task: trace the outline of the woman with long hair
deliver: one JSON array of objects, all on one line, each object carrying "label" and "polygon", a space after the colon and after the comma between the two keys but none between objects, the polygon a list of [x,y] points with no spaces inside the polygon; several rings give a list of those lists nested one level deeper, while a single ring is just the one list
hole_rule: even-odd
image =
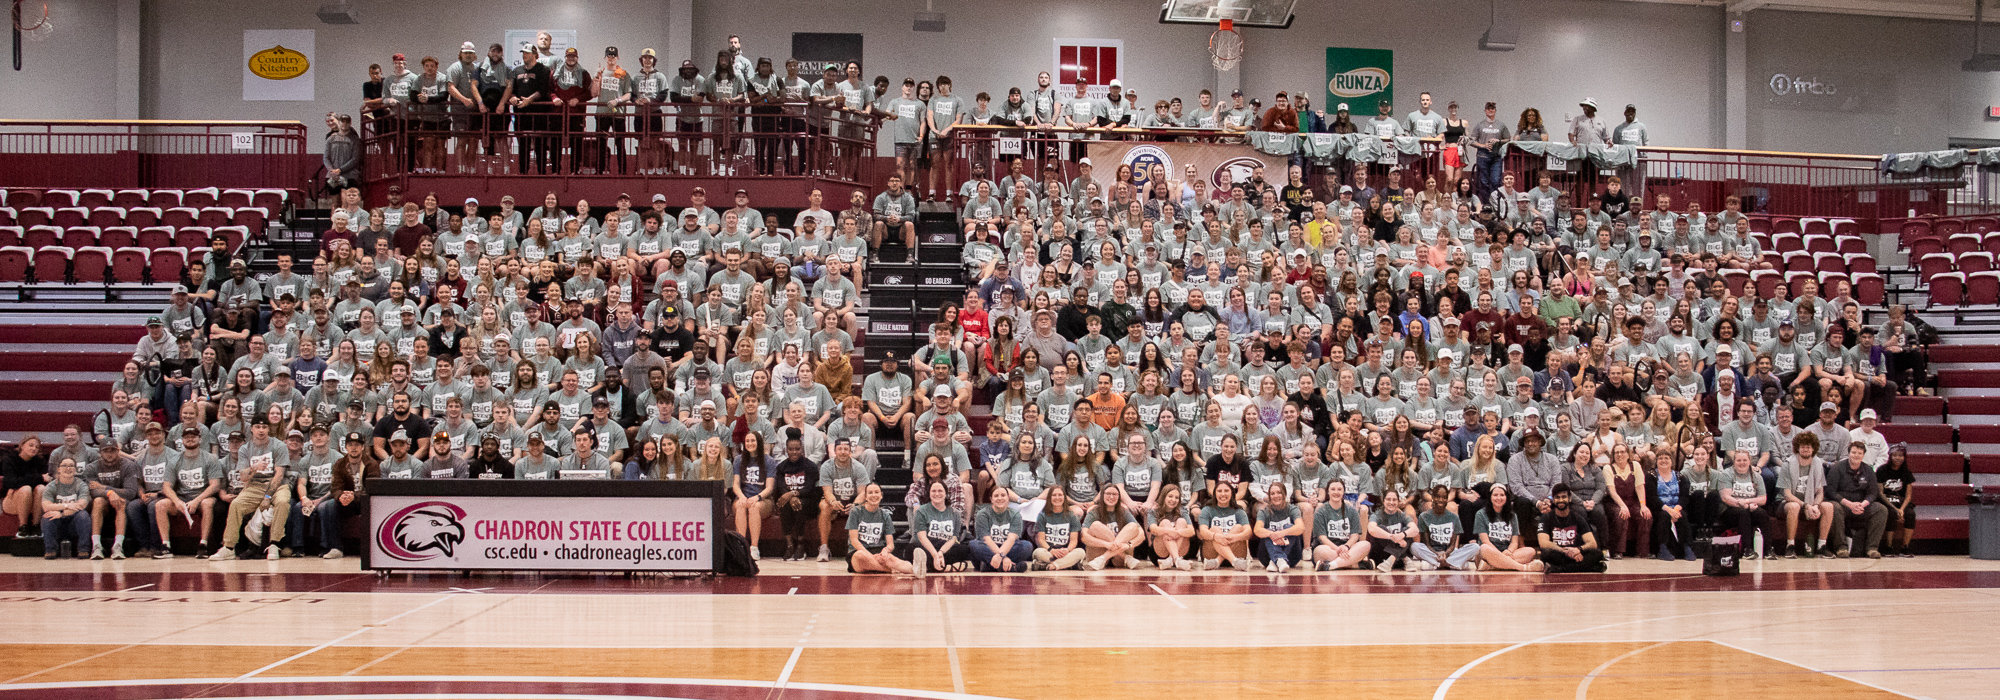
[{"label": "woman with long hair", "polygon": [[1471,531],[1479,544],[1479,567],[1514,571],[1533,572],[1542,571],[1544,564],[1538,559],[1538,549],[1525,543],[1532,533],[1523,532],[1519,525],[1519,518],[1509,503],[1509,493],[1505,484],[1493,483],[1480,487],[1482,507],[1477,509]]},{"label": "woman with long hair", "polygon": [[1236,484],[1224,482],[1212,485],[1210,504],[1201,508],[1198,521],[1204,569],[1218,569],[1226,564],[1242,571],[1249,571],[1250,565],[1248,541],[1252,535],[1249,516],[1236,499]]},{"label": "woman with long hair", "polygon": [[1365,519],[1360,507],[1347,498],[1346,486],[1341,479],[1336,478],[1327,482],[1325,489],[1325,501],[1314,510],[1311,525],[1312,558],[1318,571],[1331,571],[1359,566],[1368,559],[1370,547],[1363,524]]},{"label": "woman with long hair", "polygon": [[1145,541],[1145,531],[1139,519],[1129,507],[1128,497],[1123,488],[1106,488],[1101,491],[1084,516],[1082,538],[1088,558],[1086,566],[1093,570],[1101,570],[1111,564],[1130,569],[1138,568],[1137,548]]},{"label": "woman with long hair", "polygon": [[910,487],[906,490],[905,505],[912,513],[929,500],[930,484],[943,484],[948,490],[948,506],[962,518],[970,513],[965,490],[961,487],[958,472],[947,467],[944,454],[930,453],[923,458],[921,469],[913,475]]},{"label": "woman with long hair", "polygon": [[1070,508],[1080,518],[1086,505],[1096,500],[1109,473],[1102,462],[1102,454],[1097,452],[1088,436],[1080,435],[1072,440],[1071,447],[1062,454],[1055,467],[1055,487],[1051,491],[1060,490],[1067,491]]},{"label": "woman with long hair", "polygon": [[852,573],[878,573],[911,574],[917,572],[911,562],[906,562],[897,557],[894,550],[895,522],[889,512],[881,507],[883,495],[881,485],[872,482],[864,485],[855,505],[850,511],[845,527],[849,535],[850,556],[847,562]]},{"label": "woman with long hair", "polygon": [[770,490],[773,476],[772,460],[763,435],[755,431],[746,431],[736,456],[730,479],[729,489],[735,500],[733,505],[737,532],[748,538],[754,560],[762,558],[759,546],[763,519],[771,513],[772,502],[763,496]]},{"label": "woman with long hair", "polygon": [[1063,489],[1051,489],[1048,495],[1048,504],[1038,523],[1032,555],[1034,562],[1028,565],[1030,571],[1049,570],[1059,571],[1074,568],[1084,561],[1087,554],[1081,539],[1082,524],[1074,503],[1069,500]]},{"label": "woman with long hair", "polygon": [[964,541],[965,526],[962,513],[948,501],[948,494],[954,492],[942,482],[933,480],[923,491],[927,498],[920,506],[911,509],[911,532],[926,569],[931,562],[936,562],[939,571],[962,572],[971,569],[971,549]]},{"label": "woman with long hair", "polygon": [[[1195,528],[1188,516],[1181,483],[1169,481],[1162,485],[1159,494],[1159,507],[1148,513],[1147,540],[1155,556],[1158,567],[1163,570],[1174,569],[1185,571],[1191,569],[1191,563],[1187,558],[1195,532]],[[1177,445],[1179,454],[1185,458],[1186,453],[1184,445]]]}]

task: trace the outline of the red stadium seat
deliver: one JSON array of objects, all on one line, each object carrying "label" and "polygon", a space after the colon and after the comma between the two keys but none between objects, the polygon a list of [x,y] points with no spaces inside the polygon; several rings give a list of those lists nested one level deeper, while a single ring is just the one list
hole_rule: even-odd
[{"label": "red stadium seat", "polygon": [[16,226],[0,226],[0,247],[13,247],[22,245],[22,239],[24,230]]},{"label": "red stadium seat", "polygon": [[82,191],[78,199],[77,206],[91,209],[110,206],[115,194],[113,190],[107,189],[88,189]]},{"label": "red stadium seat", "polygon": [[1939,219],[1933,226],[1933,230],[1939,237],[1948,237],[1952,235],[1963,233],[1967,230],[1966,222],[1961,219]]},{"label": "red stadium seat", "polygon": [[1847,273],[1846,259],[1838,252],[1818,252],[1813,254],[1813,269],[1822,273]]},{"label": "red stadium seat", "polygon": [[1815,236],[1832,236],[1832,226],[1825,217],[1804,217],[1800,219],[1801,234],[1808,238]]},{"label": "red stadium seat", "polygon": [[20,208],[40,206],[41,200],[41,193],[36,190],[8,190],[6,194],[6,206],[19,209]]},{"label": "red stadium seat", "polygon": [[32,249],[60,245],[63,235],[63,230],[51,226],[43,225],[26,228],[23,238],[23,245]]},{"label": "red stadium seat", "polygon": [[1949,236],[1946,240],[1946,251],[1955,254],[1961,254],[1982,249],[1982,237],[1978,234],[1962,233]]},{"label": "red stadium seat", "polygon": [[158,225],[162,214],[162,210],[154,207],[134,207],[126,210],[125,215],[125,223],[136,228],[143,228]]},{"label": "red stadium seat", "polygon": [[17,247],[0,247],[0,283],[19,283],[27,281],[28,272],[33,254],[32,249]]},{"label": "red stadium seat", "polygon": [[159,248],[151,251],[149,258],[148,265],[153,280],[162,283],[174,282],[179,279],[186,264],[187,253],[184,249],[174,248]]},{"label": "red stadium seat", "polygon": [[1760,216],[1747,217],[1749,227],[1753,234],[1768,234],[1772,231],[1772,226],[1771,222],[1768,218]]},{"label": "red stadium seat", "polygon": [[115,249],[112,256],[111,273],[115,281],[122,283],[138,283],[143,282],[151,251],[142,248],[125,247]]},{"label": "red stadium seat", "polygon": [[1752,273],[1752,279],[1757,293],[1759,297],[1768,299],[1773,297],[1776,289],[1783,279],[1782,273],[1772,270],[1757,270]]},{"label": "red stadium seat", "polygon": [[38,283],[61,283],[66,281],[69,263],[74,255],[74,250],[60,246],[50,246],[36,249],[34,253],[34,265],[30,281]]},{"label": "red stadium seat", "polygon": [[1782,254],[1776,252],[1765,247],[1760,256],[1760,260],[1764,263],[1770,265],[1772,269],[1782,269],[1785,264]]},{"label": "red stadium seat", "polygon": [[280,189],[258,189],[253,194],[252,206],[263,209],[268,217],[278,215],[283,209],[288,198],[287,191]]},{"label": "red stadium seat", "polygon": [[243,189],[227,189],[222,191],[218,201],[218,206],[233,209],[251,206],[254,195],[253,190]]},{"label": "red stadium seat", "polygon": [[1930,305],[1935,306],[1958,306],[1963,302],[1964,298],[1966,279],[1962,273],[1952,272],[1945,272],[1930,278],[1928,282],[1930,289]]},{"label": "red stadium seat", "polygon": [[1835,240],[1836,244],[1836,250],[1841,253],[1864,254],[1868,252],[1867,241],[1859,236],[1850,235],[1846,236],[1837,236]]},{"label": "red stadium seat", "polygon": [[175,244],[173,231],[165,227],[148,227],[138,231],[137,246],[149,249],[157,249],[171,247]]},{"label": "red stadium seat", "polygon": [[1954,271],[1952,255],[1944,253],[1931,253],[1917,259],[1920,279],[1929,280],[1941,273]]},{"label": "red stadium seat", "polygon": [[1750,271],[1735,269],[1726,269],[1722,273],[1725,283],[1732,296],[1741,296],[1751,277]]},{"label": "red stadium seat", "polygon": [[1829,235],[1808,235],[1803,237],[1805,248],[1808,252],[1816,253],[1837,251],[1838,246],[1834,238]]},{"label": "red stadium seat", "polygon": [[102,284],[106,282],[114,251],[108,248],[94,246],[76,249],[72,257],[73,278],[76,283]]},{"label": "red stadium seat", "polygon": [[1994,254],[1983,251],[1977,251],[1960,254],[1955,261],[1957,270],[1968,273],[1981,272],[1994,269]]},{"label": "red stadium seat", "polygon": [[228,239],[228,250],[232,252],[239,251],[248,237],[248,231],[242,226],[221,226],[213,229],[213,235],[222,235]]},{"label": "red stadium seat", "polygon": [[1923,237],[1908,241],[1907,246],[1911,260],[1917,259],[1929,254],[1945,252],[1944,239],[1935,237]]},{"label": "red stadium seat", "polygon": [[1793,250],[1782,254],[1784,264],[1779,268],[1787,272],[1796,272],[1813,270],[1813,258],[1812,254],[1802,250]]},{"label": "red stadium seat", "polygon": [[184,248],[205,249],[209,248],[209,240],[212,230],[202,227],[189,226],[178,229],[175,234],[175,246]]},{"label": "red stadium seat", "polygon": [[115,192],[111,205],[116,207],[128,209],[134,207],[146,206],[149,200],[149,191],[141,189],[126,189]]},{"label": "red stadium seat", "polygon": [[88,220],[89,225],[101,227],[119,226],[125,224],[125,209],[106,206],[92,209]]},{"label": "red stadium seat", "polygon": [[90,210],[78,207],[66,207],[55,210],[50,224],[66,228],[76,226],[88,225],[90,218]]},{"label": "red stadium seat", "polygon": [[1849,218],[1833,218],[1828,221],[1833,234],[1838,238],[1859,236],[1860,232],[1859,224],[1856,220]]},{"label": "red stadium seat", "polygon": [[1785,273],[1785,282],[1790,298],[1798,298],[1803,292],[1805,283],[1819,281],[1817,273],[1809,271]]},{"label": "red stadium seat", "polygon": [[79,191],[70,189],[52,189],[44,192],[43,197],[43,206],[60,208],[77,206]]},{"label": "red stadium seat", "polygon": [[62,237],[63,245],[72,248],[80,248],[97,245],[101,230],[95,227],[83,226],[73,226],[66,229]]},{"label": "red stadium seat", "polygon": [[1981,234],[2000,230],[2000,220],[1992,217],[1976,217],[1967,220],[1966,225],[1969,231]]},{"label": "red stadium seat", "polygon": [[182,193],[177,190],[152,190],[148,196],[147,203],[154,208],[163,209],[174,208],[182,206]]},{"label": "red stadium seat", "polygon": [[1862,253],[1848,253],[1843,255],[1844,261],[1848,270],[1855,273],[1864,272],[1872,273],[1877,271],[1877,262],[1873,255]]},{"label": "red stadium seat", "polygon": [[232,209],[224,207],[205,207],[199,210],[196,221],[197,225],[213,228],[228,225],[234,213]]},{"label": "red stadium seat", "polygon": [[197,225],[199,214],[197,209],[186,207],[178,207],[165,210],[161,218],[161,224],[173,227],[180,228]]},{"label": "red stadium seat", "polygon": [[228,224],[243,227],[254,236],[261,236],[265,229],[267,218],[266,212],[262,208],[251,207],[237,208]]},{"label": "red stadium seat", "polygon": [[47,207],[23,207],[17,209],[16,220],[17,224],[26,227],[50,225],[54,217],[54,209]]},{"label": "red stadium seat", "polygon": [[1795,233],[1781,233],[1773,233],[1772,240],[1772,249],[1780,253],[1785,253],[1804,250],[1803,240]]},{"label": "red stadium seat", "polygon": [[1966,273],[1966,305],[1989,305],[2000,304],[2000,272],[1992,271]]},{"label": "red stadium seat", "polygon": [[195,209],[216,206],[221,192],[217,187],[204,188],[187,190],[183,193],[181,206]]},{"label": "red stadium seat", "polygon": [[0,226],[17,226],[17,212],[11,207],[0,207]]},{"label": "red stadium seat", "polygon": [[130,247],[136,245],[137,230],[131,227],[121,226],[114,226],[103,229],[98,239],[98,245],[115,249]]},{"label": "red stadium seat", "polygon": [[1772,217],[1772,229],[1773,234],[1798,234],[1803,231],[1798,218],[1794,217]]},{"label": "red stadium seat", "polygon": [[1872,272],[1854,272],[1851,276],[1854,289],[1853,294],[1857,301],[1866,306],[1882,306],[1886,301],[1886,294],[1884,281],[1880,274]]}]

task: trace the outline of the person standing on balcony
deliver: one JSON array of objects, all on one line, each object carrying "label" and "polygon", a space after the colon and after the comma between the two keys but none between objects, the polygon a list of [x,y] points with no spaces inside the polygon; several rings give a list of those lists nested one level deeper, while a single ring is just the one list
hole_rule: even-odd
[{"label": "person standing on balcony", "polygon": [[[675,109],[677,130],[684,135],[676,139],[676,165],[681,175],[694,175],[693,161],[700,139],[698,135],[703,129],[701,120],[696,116],[697,108],[682,106]],[[706,101],[712,91],[706,78],[702,76],[693,60],[683,60],[676,76],[668,83],[672,102],[687,105]]]},{"label": "person standing on balcony", "polygon": [[329,113],[327,117],[328,132],[323,151],[323,166],[326,171],[323,191],[330,197],[337,197],[353,182],[358,182],[359,174],[360,145],[352,124],[352,119],[349,115]]},{"label": "person standing on balcony", "polygon": [[1579,104],[1583,111],[1582,115],[1572,120],[1569,130],[1569,141],[1573,144],[1585,146],[1603,146],[1611,143],[1610,132],[1601,119],[1596,116],[1598,106],[1593,98],[1586,98]]},{"label": "person standing on balcony", "polygon": [[[664,119],[659,113],[659,104],[669,100],[669,77],[657,69],[657,55],[653,48],[644,48],[639,57],[640,71],[629,78],[630,100],[636,107],[638,119],[633,129],[639,133],[638,166],[642,173],[657,174],[664,166],[664,145],[659,136],[663,130]],[[664,203],[664,197],[656,194],[656,203]]]},{"label": "person standing on balcony", "polygon": [[[563,113],[562,122],[549,122],[549,129],[559,126],[568,136],[568,161],[570,174],[576,174],[581,167],[585,127],[585,113],[593,96],[593,82],[591,73],[580,66],[579,54],[575,47],[565,48],[561,64],[552,70],[554,96],[557,109]],[[557,143],[552,138],[549,143],[551,152],[557,150]],[[554,169],[560,172],[561,166],[555,164]]]},{"label": "person standing on balcony", "polygon": [[552,148],[546,137],[538,132],[547,128],[543,114],[548,111],[550,96],[554,81],[550,70],[536,61],[536,49],[533,44],[523,43],[519,50],[523,63],[511,70],[509,85],[502,98],[515,114],[515,128],[517,132],[518,174],[528,174],[530,162],[534,162],[545,175],[549,166]]},{"label": "person standing on balcony", "polygon": [[[1636,148],[1648,146],[1648,136],[1646,126],[1637,120],[1636,104],[1627,104],[1624,110],[1625,121],[1611,130],[1610,142],[1615,145],[1629,145]],[[1643,169],[1636,167],[1626,167],[1620,169],[1624,179],[1633,181],[1635,190],[1643,192]]]},{"label": "person standing on balcony", "polygon": [[410,133],[406,111],[411,99],[411,91],[416,75],[407,69],[407,62],[405,54],[397,53],[392,56],[392,69],[382,82],[382,95],[378,106],[383,109],[378,114],[378,127],[375,133],[391,135],[391,149],[402,149],[398,161],[403,168],[408,168],[415,141],[414,134]]},{"label": "person standing on balcony", "polygon": [[483,125],[483,109],[479,87],[481,68],[475,43],[462,42],[457,61],[445,69],[446,81],[452,103],[445,110],[453,115],[448,119],[455,138],[453,150],[456,161],[454,169],[460,173],[471,172],[470,159],[476,138],[473,134]]},{"label": "person standing on balcony", "polygon": [[480,102],[478,110],[484,120],[486,154],[491,160],[483,170],[489,172],[500,163],[499,158],[505,154],[506,142],[503,136],[508,127],[505,100],[506,91],[511,82],[511,70],[505,63],[503,46],[497,42],[488,46],[486,59],[477,65],[476,76],[476,85]]},{"label": "person standing on balcony", "polygon": [[411,110],[415,117],[409,124],[416,137],[415,167],[417,172],[438,173],[442,171],[445,131],[447,124],[445,110],[451,98],[449,79],[439,71],[440,62],[433,56],[425,56],[421,62],[424,71],[412,80],[410,94],[415,105]]},{"label": "person standing on balcony", "polygon": [[619,49],[613,45],[605,48],[603,62],[596,76],[593,88],[595,111],[595,129],[601,136],[597,139],[596,154],[590,165],[600,174],[610,173],[611,154],[616,153],[618,165],[616,172],[622,174],[627,172],[627,161],[623,134],[628,131],[625,106],[632,101],[634,91],[633,76],[619,65]]}]

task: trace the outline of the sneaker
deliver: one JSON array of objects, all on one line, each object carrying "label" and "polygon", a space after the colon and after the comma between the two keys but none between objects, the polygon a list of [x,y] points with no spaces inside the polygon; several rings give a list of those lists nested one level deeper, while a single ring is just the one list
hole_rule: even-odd
[{"label": "sneaker", "polygon": [[[912,560],[912,568],[915,577],[920,579],[924,578],[927,572],[928,562],[928,552],[920,548],[913,553]],[[757,549],[752,547],[753,559],[757,558]]]},{"label": "sneaker", "polygon": [[331,560],[343,559],[344,555],[342,551],[336,548],[328,551],[321,556],[322,559]]},{"label": "sneaker", "polygon": [[290,547],[280,547],[280,555],[284,558],[292,558],[302,556],[302,553],[296,552]]},{"label": "sneaker", "polygon": [[266,560],[276,560],[281,558],[281,552],[279,547],[275,545],[266,546]]},{"label": "sneaker", "polygon": [[1286,560],[1279,560],[1275,563],[1277,564],[1278,573],[1283,574],[1288,573],[1291,568],[1290,563]]},{"label": "sneaker", "polygon": [[1833,559],[1837,556],[1834,550],[1830,548],[1822,546],[1818,551],[1817,556],[1822,559]]},{"label": "sneaker", "polygon": [[1835,551],[1835,557],[1843,559],[1852,557],[1852,551],[1847,549],[1840,549]]},{"label": "sneaker", "polygon": [[828,562],[831,554],[829,546],[823,544],[819,548],[817,558],[817,562]]},{"label": "sneaker", "polygon": [[1124,566],[1128,569],[1139,569],[1141,562],[1135,557],[1128,555],[1124,557],[1123,562]]},{"label": "sneaker", "polygon": [[105,556],[100,545],[94,545],[90,557],[91,560],[103,560]]},{"label": "sneaker", "polygon": [[1233,567],[1240,571],[1250,571],[1254,565],[1251,559],[1245,558],[1237,558],[1232,563]]},{"label": "sneaker", "polygon": [[1107,558],[1103,556],[1086,561],[1084,567],[1094,571],[1102,571],[1106,566],[1108,562]]},{"label": "sneaker", "polygon": [[208,557],[210,561],[225,561],[234,560],[238,558],[233,548],[225,547],[218,550]]},{"label": "sneaker", "polygon": [[1438,565],[1429,561],[1419,560],[1413,563],[1416,570],[1425,572],[1438,570]]},{"label": "sneaker", "polygon": [[1684,558],[1689,561],[1695,561],[1697,558],[1693,548],[1691,547],[1684,547]]},{"label": "sneaker", "polygon": [[171,559],[175,557],[170,550],[164,548],[154,551],[151,557],[156,560],[165,559]]},{"label": "sneaker", "polygon": [[1275,560],[1266,565],[1265,569],[1267,573],[1279,573],[1279,565]]},{"label": "sneaker", "polygon": [[1200,564],[1199,569],[1204,570],[1217,570],[1223,567],[1220,559],[1205,559]]},{"label": "sneaker", "polygon": [[1784,559],[1798,559],[1798,545],[1788,545],[1784,553]]},{"label": "sneaker", "polygon": [[1174,562],[1174,567],[1181,571],[1190,571],[1193,567],[1193,563],[1186,559],[1176,558]]},{"label": "sneaker", "polygon": [[750,549],[751,556],[754,561],[761,561],[761,546],[752,546]]},{"label": "sneaker", "polygon": [[123,560],[127,558],[122,548],[115,548],[111,551],[110,559],[115,560]]},{"label": "sneaker", "polygon": [[58,554],[53,551],[45,551],[44,558],[46,560],[54,560],[58,558]]},{"label": "sneaker", "polygon": [[1039,561],[1033,561],[1028,564],[1028,571],[1033,572],[1045,571],[1049,568],[1047,564]]},{"label": "sneaker", "polygon": [[1914,558],[1915,556],[1907,547],[1898,552],[1896,556],[1900,558]]},{"label": "sneaker", "polygon": [[1878,549],[1871,549],[1867,552],[1867,556],[1872,559],[1880,559],[1884,557]]},{"label": "sneaker", "polygon": [[1395,557],[1388,557],[1377,563],[1375,567],[1378,572],[1384,573],[1388,573],[1394,569]]},{"label": "sneaker", "polygon": [[1667,545],[1662,544],[1658,546],[1657,558],[1663,561],[1675,561],[1675,556]]}]

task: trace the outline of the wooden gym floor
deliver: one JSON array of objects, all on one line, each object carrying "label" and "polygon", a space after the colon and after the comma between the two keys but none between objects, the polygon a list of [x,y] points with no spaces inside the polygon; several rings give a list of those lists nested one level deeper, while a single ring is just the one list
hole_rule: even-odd
[{"label": "wooden gym floor", "polygon": [[1911,559],[1749,562],[1738,579],[1700,578],[1688,562],[1623,561],[1605,575],[1340,573],[1315,575],[1113,573],[1018,576],[934,575],[923,581],[845,575],[836,564],[767,562],[757,580],[725,580],[523,575],[376,575],[356,570],[356,560],[54,562],[0,559],[0,698],[334,697],[349,698],[1154,698],[1716,698],[1991,698],[2000,680],[1989,631],[2000,627],[2000,565],[1955,556]]}]

